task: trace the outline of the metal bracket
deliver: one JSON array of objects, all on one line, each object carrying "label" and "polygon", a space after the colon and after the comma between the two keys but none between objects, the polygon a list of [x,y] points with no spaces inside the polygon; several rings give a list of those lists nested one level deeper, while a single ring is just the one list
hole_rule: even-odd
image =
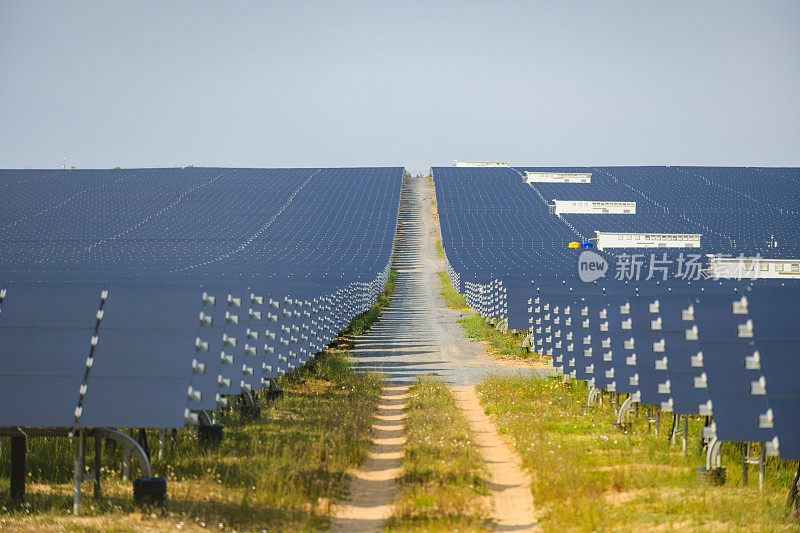
[{"label": "metal bracket", "polygon": [[588,395],[587,404],[588,407],[593,407],[596,403],[601,409],[603,406],[603,398],[602,389],[593,386],[589,391]]},{"label": "metal bracket", "polygon": [[255,406],[255,403],[250,392],[248,391],[243,390],[241,396],[242,400],[246,406]]},{"label": "metal bracket", "polygon": [[707,447],[706,458],[706,469],[709,470],[721,468],[721,453],[722,441],[719,441],[715,436],[709,443]]},{"label": "metal bracket", "polygon": [[200,410],[198,413],[198,425],[209,426],[213,424],[213,418],[208,412],[204,410]]},{"label": "metal bracket", "polygon": [[152,477],[150,462],[147,457],[144,450],[135,439],[117,430],[103,429],[93,429],[93,435],[112,440],[120,443],[125,447],[129,449],[132,456],[135,457],[143,478],[148,478]]},{"label": "metal bracket", "polygon": [[[152,476],[151,465],[144,450],[135,439],[117,430],[105,429],[98,429],[90,430],[80,428],[77,432],[78,444],[74,461],[73,490],[73,514],[78,515],[81,496],[80,490],[82,482],[86,480],[95,480],[95,495],[99,496],[99,482],[100,452],[99,439],[103,438],[113,440],[119,443],[124,447],[126,452],[136,458],[143,478],[148,479]],[[95,457],[94,472],[88,475],[84,472],[86,459],[86,440],[90,433],[95,439]]]},{"label": "metal bracket", "polygon": [[532,347],[531,346],[531,338],[533,334],[530,331],[525,337],[522,342],[521,347],[526,348]]},{"label": "metal bracket", "polygon": [[632,405],[639,402],[634,402],[634,395],[631,394],[626,398],[620,406],[617,416],[617,425],[624,426],[632,409]]}]

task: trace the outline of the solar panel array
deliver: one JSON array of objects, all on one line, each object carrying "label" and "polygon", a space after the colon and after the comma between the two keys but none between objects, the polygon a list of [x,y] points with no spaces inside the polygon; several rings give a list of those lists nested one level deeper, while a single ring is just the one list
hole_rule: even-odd
[{"label": "solar panel array", "polygon": [[353,317],[369,309],[389,276],[398,214],[403,168],[263,169],[184,168],[176,169],[48,171],[36,170],[0,170],[0,310],[0,384],[0,427],[183,427],[200,410],[217,408],[228,396],[259,389],[271,379],[305,363],[328,345]]},{"label": "solar panel array", "polygon": [[[465,294],[469,305],[485,316],[499,320],[511,329],[529,330],[527,342],[544,355],[552,356],[556,370],[597,388],[631,395],[635,400],[678,414],[699,414],[713,417],[705,436],[723,441],[766,442],[768,451],[790,459],[800,459],[800,391],[796,385],[800,370],[800,281],[791,276],[800,262],[800,212],[795,204],[800,188],[800,168],[640,167],[552,168],[467,168],[439,167],[432,169],[447,270],[455,289]],[[591,240],[597,231],[666,234],[702,234],[699,248],[591,248],[595,262],[608,264],[605,274],[585,283],[580,279],[578,258],[587,248],[571,249],[567,243]],[[786,279],[726,279],[679,275],[681,268],[709,272],[708,253],[785,260]],[[552,200],[636,202],[636,214],[552,213]],[[525,171],[591,173],[591,183],[526,183]],[[642,277],[636,280],[629,268],[633,254],[643,254]]]}]

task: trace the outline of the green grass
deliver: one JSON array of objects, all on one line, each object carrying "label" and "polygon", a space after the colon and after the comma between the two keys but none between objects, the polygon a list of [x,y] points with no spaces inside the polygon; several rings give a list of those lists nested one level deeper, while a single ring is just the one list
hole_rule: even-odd
[{"label": "green grass", "polygon": [[[615,418],[611,407],[585,409],[587,390],[584,384],[563,385],[556,379],[489,377],[477,388],[487,413],[494,415],[501,432],[509,435],[534,481],[532,490],[536,507],[543,512],[541,523],[545,531],[640,531],[648,529],[743,531],[774,531],[797,527],[796,519],[787,522],[786,491],[797,467],[795,463],[768,458],[765,490],[761,495],[757,489],[757,473],[752,466],[749,485],[741,488],[740,445],[728,444],[723,447],[723,462],[728,468],[728,482],[724,487],[702,488],[695,486],[695,468],[704,465],[704,456],[699,450],[700,420],[692,420],[687,455],[677,447],[670,449],[663,430],[658,438],[649,432],[642,412],[625,435],[611,426]],[[665,414],[660,427],[668,426]]]},{"label": "green grass", "polygon": [[438,257],[443,259],[445,254],[444,255],[444,250],[442,244],[441,238],[437,238],[436,245],[436,249]]},{"label": "green grass", "polygon": [[439,272],[441,284],[441,291],[440,293],[443,297],[447,306],[452,309],[463,310],[468,309],[465,296],[456,292],[453,287],[449,279],[448,273],[443,271]]},{"label": "green grass", "polygon": [[510,332],[504,333],[498,330],[488,322],[481,315],[476,312],[472,312],[466,317],[457,321],[462,325],[465,336],[471,339],[485,341],[489,344],[492,353],[496,355],[509,355],[527,359],[533,357],[537,355],[528,352],[527,348],[521,347],[525,336],[518,333]]},{"label": "green grass", "polygon": [[467,421],[444,383],[424,376],[418,379],[408,391],[407,417],[405,423],[407,441],[405,447],[404,470],[396,503],[396,513],[387,525],[390,530],[403,531],[471,531],[485,529],[488,525],[489,508],[485,497],[488,493],[486,478],[487,472],[479,451],[471,438]]},{"label": "green grass", "polygon": [[[285,391],[284,399],[268,405],[261,399],[262,415],[259,421],[247,422],[232,410],[217,412],[218,420],[225,425],[225,439],[217,448],[199,446],[194,430],[180,430],[174,440],[168,440],[163,459],[152,458],[154,475],[167,477],[169,501],[166,509],[142,513],[132,501],[131,483],[121,480],[121,450],[107,445],[104,458],[103,484],[104,496],[99,502],[91,499],[91,483],[84,484],[80,524],[91,530],[138,528],[174,529],[177,524],[242,529],[291,530],[314,530],[327,527],[328,503],[346,490],[349,470],[363,461],[370,442],[370,430],[382,383],[378,375],[354,373],[346,353],[327,353],[319,355],[316,362],[280,379],[279,384]],[[0,480],[0,527],[72,527],[70,453],[72,446],[66,438],[29,439],[27,506],[13,508],[8,499],[8,480]],[[7,477],[8,447],[4,445],[0,463],[3,475]],[[150,451],[157,449],[156,432],[149,432]]]},{"label": "green grass", "polygon": [[357,336],[368,330],[379,318],[384,308],[388,305],[395,290],[395,285],[397,273],[393,268],[390,272],[384,291],[379,294],[376,301],[368,311],[353,318],[347,328],[342,332],[341,336],[346,337],[352,337]]}]

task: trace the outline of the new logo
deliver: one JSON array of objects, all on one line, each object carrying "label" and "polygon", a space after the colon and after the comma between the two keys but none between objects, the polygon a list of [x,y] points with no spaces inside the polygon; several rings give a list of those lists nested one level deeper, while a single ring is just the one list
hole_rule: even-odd
[{"label": "new logo", "polygon": [[586,250],[580,254],[578,261],[578,271],[581,281],[586,282],[592,282],[604,276],[608,269],[608,263],[602,256],[592,251]]}]

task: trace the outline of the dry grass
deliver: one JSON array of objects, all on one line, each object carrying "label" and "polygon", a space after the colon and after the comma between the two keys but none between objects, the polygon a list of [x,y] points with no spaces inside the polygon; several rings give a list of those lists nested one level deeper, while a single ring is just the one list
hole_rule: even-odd
[{"label": "dry grass", "polygon": [[493,414],[501,432],[507,434],[516,447],[532,477],[534,502],[543,512],[542,526],[547,531],[640,531],[644,530],[717,531],[775,531],[798,525],[787,520],[786,491],[797,465],[769,457],[767,467],[767,482],[763,495],[758,492],[753,469],[749,486],[741,488],[740,448],[732,444],[724,447],[724,462],[728,467],[728,484],[722,487],[700,488],[695,484],[695,468],[704,464],[704,457],[699,450],[700,421],[694,421],[690,427],[689,453],[684,456],[679,447],[671,450],[663,431],[658,438],[649,432],[644,416],[640,415],[629,432],[624,434],[612,428],[613,412],[609,406],[587,410],[584,406],[588,390],[583,384],[563,385],[556,379],[490,377],[477,388],[487,413]]},{"label": "dry grass", "polygon": [[486,498],[487,493],[486,469],[477,446],[470,436],[469,425],[463,414],[457,407],[446,385],[434,379],[424,377],[418,379],[408,392],[407,417],[405,423],[407,441],[405,447],[404,470],[396,503],[396,513],[386,526],[395,531],[466,531],[485,530],[488,526],[489,507]]}]

